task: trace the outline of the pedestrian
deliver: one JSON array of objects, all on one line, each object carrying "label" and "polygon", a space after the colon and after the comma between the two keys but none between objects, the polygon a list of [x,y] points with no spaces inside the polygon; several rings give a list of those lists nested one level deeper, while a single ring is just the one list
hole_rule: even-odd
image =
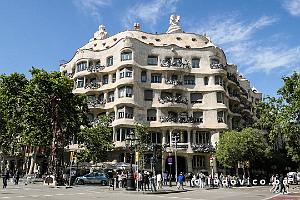
[{"label": "pedestrian", "polygon": [[7,187],[7,183],[9,179],[9,171],[7,170],[5,174],[4,173],[2,179],[3,177],[3,188],[6,188]]},{"label": "pedestrian", "polygon": [[145,172],[144,175],[144,190],[147,191],[145,190],[150,190],[149,182],[150,184],[149,172]]},{"label": "pedestrian", "polygon": [[280,176],[278,180],[279,180],[279,193],[280,193],[284,194],[285,190],[283,180],[284,182],[284,179],[283,174],[280,174]]},{"label": "pedestrian", "polygon": [[142,190],[143,192],[144,188],[143,186],[144,184],[144,179],[143,181],[144,177],[144,173],[140,171],[139,170],[137,179],[138,183],[138,190]]},{"label": "pedestrian", "polygon": [[150,175],[150,179],[149,177],[150,183],[151,192],[156,192],[156,187],[155,182],[156,184],[156,178],[154,174],[154,173],[151,172]]},{"label": "pedestrian", "polygon": [[156,177],[157,181],[157,189],[162,189],[162,176],[159,172]]},{"label": "pedestrian", "polygon": [[183,185],[184,180],[184,176],[183,176],[182,172],[181,172],[178,177],[177,179],[178,179],[177,187],[179,190],[181,186],[182,190],[184,190]]},{"label": "pedestrian", "polygon": [[168,185],[168,172],[165,171],[163,174],[163,185],[166,186]]}]

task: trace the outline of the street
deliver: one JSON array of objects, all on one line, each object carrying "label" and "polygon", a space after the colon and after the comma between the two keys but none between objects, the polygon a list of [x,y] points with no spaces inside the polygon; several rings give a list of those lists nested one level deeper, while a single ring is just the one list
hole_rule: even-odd
[{"label": "street", "polygon": [[40,183],[26,185],[22,184],[15,186],[9,184],[7,189],[1,189],[0,196],[0,200],[5,199],[9,199],[16,200],[20,199],[24,200],[39,199],[64,200],[95,199],[122,199],[139,200],[166,199],[203,200],[237,200],[241,199],[252,200],[265,200],[269,199],[276,200],[286,199],[293,200],[300,199],[300,191],[299,187],[293,189],[291,194],[287,195],[282,195],[274,194],[269,192],[269,187],[256,187],[244,188],[222,189],[224,188],[207,190],[206,189],[192,188],[186,187],[187,191],[183,191],[176,194],[177,188],[173,186],[172,188],[166,187],[165,189],[166,193],[162,192],[162,193],[155,194],[132,191],[130,192],[123,189],[109,190],[108,186],[89,185],[79,186],[75,186],[71,188],[60,187],[50,188],[48,186],[44,186]]}]

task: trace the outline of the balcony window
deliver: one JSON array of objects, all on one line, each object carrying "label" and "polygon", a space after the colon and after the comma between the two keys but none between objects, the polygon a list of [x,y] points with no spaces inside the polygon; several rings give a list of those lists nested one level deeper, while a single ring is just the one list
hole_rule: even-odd
[{"label": "balcony window", "polygon": [[77,65],[77,72],[83,71],[87,69],[87,62],[85,61],[81,62],[80,61]]},{"label": "balcony window", "polygon": [[128,97],[132,97],[132,95],[133,91],[131,86],[123,86],[125,87],[120,87],[119,90],[119,98]]},{"label": "balcony window", "polygon": [[195,85],[195,76],[189,75],[188,76],[184,76],[184,84],[187,85]]},{"label": "balcony window", "polygon": [[161,83],[161,74],[152,74],[151,77],[151,83]]},{"label": "balcony window", "polygon": [[158,57],[156,56],[148,56],[147,60],[147,64],[150,65],[157,65],[158,63]]},{"label": "balcony window", "polygon": [[108,91],[108,102],[113,102],[114,100],[114,91],[110,91],[109,93]]},{"label": "balcony window", "polygon": [[219,111],[217,114],[217,119],[218,123],[225,123],[225,115],[224,111]]},{"label": "balcony window", "polygon": [[162,143],[161,142],[161,133],[159,132],[150,132],[151,143],[158,144]]},{"label": "balcony window", "polygon": [[147,76],[146,71],[142,71],[141,74],[141,82],[146,82],[147,80]]},{"label": "balcony window", "polygon": [[112,66],[113,64],[113,56],[109,56],[111,57],[107,57],[106,63],[107,61],[107,66]]},{"label": "balcony window", "polygon": [[217,75],[216,77],[215,75],[215,85],[219,85],[223,86],[224,84],[223,78],[222,77]]},{"label": "balcony window", "polygon": [[128,77],[132,77],[132,68],[130,67],[126,68],[123,68],[120,72],[120,78]]},{"label": "balcony window", "polygon": [[197,130],[194,134],[195,141],[193,142],[196,144],[210,144],[211,142],[210,143],[211,139],[211,135],[210,132],[198,131]]},{"label": "balcony window", "polygon": [[147,101],[153,101],[153,90],[144,90],[144,100]]},{"label": "balcony window", "polygon": [[108,75],[103,75],[103,85],[106,84],[108,84]]},{"label": "balcony window", "polygon": [[195,124],[196,123],[203,123],[203,112],[193,112],[193,116]]},{"label": "balcony window", "polygon": [[157,112],[156,109],[148,109],[147,112],[147,121],[156,121],[156,116]]},{"label": "balcony window", "polygon": [[133,60],[132,59],[132,51],[125,51],[121,53],[121,61]]},{"label": "balcony window", "polygon": [[205,156],[198,155],[194,155],[192,161],[192,167],[195,168],[205,168]]},{"label": "balcony window", "polygon": [[197,103],[202,103],[203,99],[203,94],[201,93],[191,93],[190,96],[190,100],[192,104]]},{"label": "balcony window", "polygon": [[119,128],[118,130],[117,128],[116,137],[116,141],[117,141],[121,142],[126,140],[126,136],[133,130],[129,128]]},{"label": "balcony window", "polygon": [[208,85],[209,81],[209,78],[208,77],[204,77],[204,85]]},{"label": "balcony window", "polygon": [[200,65],[200,59],[198,59],[194,58],[193,60],[192,58],[192,68],[199,68],[200,67],[199,63]]},{"label": "balcony window", "polygon": [[76,86],[76,88],[83,88],[84,86],[84,78],[82,77],[79,78],[75,81],[77,81]]},{"label": "balcony window", "polygon": [[224,94],[221,92],[217,92],[217,103],[224,103]]},{"label": "balcony window", "polygon": [[121,106],[123,107],[119,107],[118,110],[118,118],[121,119],[119,118],[124,118],[133,119],[133,108],[125,106]]},{"label": "balcony window", "polygon": [[112,76],[112,83],[115,83],[116,81],[116,74],[115,72]]}]

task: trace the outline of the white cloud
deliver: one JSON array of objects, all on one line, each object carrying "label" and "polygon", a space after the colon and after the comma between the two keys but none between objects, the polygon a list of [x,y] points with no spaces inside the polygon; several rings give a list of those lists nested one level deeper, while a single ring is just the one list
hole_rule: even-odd
[{"label": "white cloud", "polygon": [[261,71],[263,71],[267,73],[275,69],[296,69],[296,64],[300,64],[299,61],[298,56],[300,52],[300,46],[289,48],[280,42],[278,33],[272,40],[272,34],[267,38],[261,39],[257,39],[256,35],[257,31],[261,30],[279,21],[275,18],[264,16],[252,22],[240,21],[238,16],[230,17],[215,18],[212,20],[206,20],[210,23],[201,24],[197,26],[202,28],[191,28],[191,32],[196,32],[201,33],[206,32],[212,39],[212,41],[221,46],[227,55],[228,62],[231,62],[237,64],[240,70],[245,73],[251,73]]},{"label": "white cloud", "polygon": [[86,14],[89,14],[94,17],[99,21],[101,21],[101,16],[99,10],[102,7],[106,6],[111,5],[112,0],[73,0],[74,4]]},{"label": "white cloud", "polygon": [[292,15],[296,16],[300,16],[300,0],[284,0],[283,3],[283,7]]},{"label": "white cloud", "polygon": [[207,21],[211,21],[209,23],[205,25],[203,24],[197,27],[201,27],[199,28],[194,28],[190,31],[201,33],[205,32],[209,34],[212,38],[215,41],[219,44],[223,44],[235,42],[235,43],[238,42],[250,39],[251,37],[257,30],[272,24],[278,20],[275,18],[268,17],[264,16],[255,21],[248,24],[245,22],[241,21],[237,21],[238,16],[233,16],[235,17],[223,18],[216,17]]},{"label": "white cloud", "polygon": [[124,21],[125,26],[127,27],[137,20],[140,20],[148,24],[147,25],[147,26],[152,27],[157,24],[158,19],[163,16],[172,13],[176,11],[176,5],[179,0],[152,0],[154,1],[140,2],[134,5],[127,11],[126,18]]}]

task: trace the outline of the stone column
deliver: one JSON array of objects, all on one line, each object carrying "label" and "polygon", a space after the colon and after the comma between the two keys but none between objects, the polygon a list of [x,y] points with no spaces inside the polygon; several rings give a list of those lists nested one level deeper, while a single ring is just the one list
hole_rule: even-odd
[{"label": "stone column", "polygon": [[188,168],[187,172],[193,172],[192,161],[192,159],[193,155],[189,154],[187,154],[187,170]]},{"label": "stone column", "polygon": [[84,88],[86,85],[86,76],[84,76]]},{"label": "stone column", "polygon": [[166,144],[166,130],[162,130],[162,145]]},{"label": "stone column", "polygon": [[191,150],[191,130],[189,130],[187,131],[188,137],[188,142],[187,140],[188,144],[188,150]]}]

